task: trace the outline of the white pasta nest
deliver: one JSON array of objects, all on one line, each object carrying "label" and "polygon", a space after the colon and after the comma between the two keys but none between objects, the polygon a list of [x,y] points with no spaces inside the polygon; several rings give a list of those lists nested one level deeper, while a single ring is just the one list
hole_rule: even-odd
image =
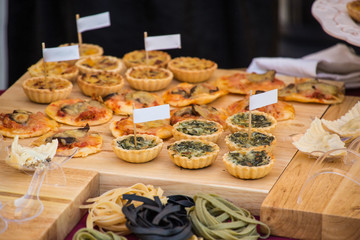
[{"label": "white pasta nest", "polygon": [[345,115],[338,119],[333,121],[321,119],[322,123],[330,130],[344,137],[355,137],[360,136],[360,102],[359,102],[355,104],[353,108],[348,111]]},{"label": "white pasta nest", "polygon": [[[324,129],[319,118],[315,118],[312,122],[309,129],[305,133],[298,141],[294,141],[293,144],[299,151],[315,156],[319,156],[326,152],[331,150],[343,148],[345,147],[345,143],[340,139],[339,135],[335,134],[331,134]],[[332,156],[341,155],[345,154],[345,151],[336,151],[331,154]]]}]

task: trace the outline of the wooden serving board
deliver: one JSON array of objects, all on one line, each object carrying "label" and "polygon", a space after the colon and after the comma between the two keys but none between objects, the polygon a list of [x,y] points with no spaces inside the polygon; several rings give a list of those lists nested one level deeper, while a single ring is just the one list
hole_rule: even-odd
[{"label": "wooden serving board", "polygon": [[[273,170],[266,177],[256,180],[241,180],[230,175],[226,170],[222,162],[222,157],[228,150],[223,139],[230,132],[226,131],[218,142],[221,150],[216,162],[207,168],[196,170],[181,169],[172,163],[167,153],[166,147],[173,139],[166,140],[162,151],[158,157],[151,162],[140,164],[134,164],[123,161],[116,157],[111,148],[111,142],[113,138],[109,129],[109,123],[90,128],[91,130],[100,132],[104,139],[103,150],[99,153],[83,158],[73,158],[64,165],[69,168],[93,170],[100,172],[100,193],[121,186],[128,186],[139,182],[159,186],[164,190],[166,195],[177,194],[184,194],[193,195],[200,192],[216,193],[232,201],[239,206],[249,209],[254,214],[259,215],[261,204],[277,180],[297,151],[291,143],[291,135],[304,132],[315,117],[321,117],[328,107],[327,105],[313,104],[293,103],[296,113],[295,119],[282,122],[278,122],[277,128],[273,132],[277,139],[277,143],[273,151],[276,161]],[[21,84],[30,74],[25,74],[7,91],[0,98],[0,112],[11,112],[15,109],[21,108],[32,111],[43,111],[47,105],[30,102],[22,90]],[[209,105],[217,107],[226,107],[231,103],[243,97],[239,95],[229,94],[218,99]],[[220,76],[231,74],[236,71],[219,69],[209,81],[213,81]],[[75,83],[70,98],[86,98]],[[28,144],[35,139],[20,140],[22,144]],[[292,82],[293,78],[283,77],[283,81]],[[170,87],[180,83],[174,79]],[[114,116],[112,121],[119,120],[119,116]],[[9,144],[13,139],[6,139]]]},{"label": "wooden serving board", "polygon": [[[302,187],[315,160],[302,153],[298,152],[294,158],[275,184],[261,206],[261,220],[270,226],[273,235],[303,239],[360,239],[360,186],[342,177],[331,174],[318,176],[314,181],[312,185],[308,185],[302,196],[303,201],[299,205],[297,202],[298,196]],[[340,105],[331,106],[326,112],[323,117],[324,119],[335,120],[342,116],[358,102],[360,98],[356,97],[346,97],[344,102]],[[360,164],[353,164],[349,171],[358,176],[360,175]],[[330,166],[338,168],[337,162],[333,162]]]},{"label": "wooden serving board", "polygon": [[[99,192],[99,176],[98,172],[86,170],[63,168],[66,178],[67,184],[62,186],[55,186],[45,182],[42,185],[39,196],[44,206],[44,210],[39,216],[32,220],[20,223],[8,222],[8,228],[4,233],[0,234],[0,239],[10,239],[14,240],[33,239],[64,239],[86,212],[78,208],[84,201],[90,197],[98,196]],[[2,205],[21,197],[25,194],[31,181],[32,175],[22,172],[7,165],[2,159],[0,162],[0,200]]]}]

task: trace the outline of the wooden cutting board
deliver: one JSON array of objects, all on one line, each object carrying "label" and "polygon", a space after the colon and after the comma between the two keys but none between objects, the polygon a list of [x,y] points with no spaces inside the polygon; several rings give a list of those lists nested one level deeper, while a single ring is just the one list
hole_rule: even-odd
[{"label": "wooden cutting board", "polygon": [[[50,185],[49,182],[43,184],[40,191],[40,199],[44,206],[43,212],[37,217],[30,221],[18,223],[12,222],[8,222],[8,228],[4,233],[0,234],[0,239],[22,240],[25,239],[64,239],[86,212],[78,208],[84,201],[90,197],[98,196],[99,192],[99,176],[98,172],[86,170],[63,168],[66,175],[67,183],[65,186],[58,186]],[[23,196],[26,192],[30,183],[32,176],[9,166],[2,159],[0,162],[0,200],[3,205],[7,203]]]},{"label": "wooden cutting board", "polygon": [[[166,194],[186,194],[193,195],[200,192],[209,192],[218,194],[232,201],[239,206],[249,209],[254,214],[259,215],[261,204],[276,181],[296,152],[296,148],[291,143],[291,135],[304,132],[315,117],[321,117],[328,107],[327,105],[294,103],[296,114],[295,119],[278,123],[274,133],[277,138],[277,143],[273,151],[276,161],[274,168],[268,176],[257,180],[241,180],[230,175],[226,170],[222,162],[222,157],[228,150],[223,139],[230,132],[226,131],[218,142],[221,150],[215,163],[204,169],[195,170],[181,169],[172,163],[165,148],[173,139],[166,140],[162,151],[158,157],[151,162],[140,164],[134,164],[123,161],[116,157],[111,148],[111,142],[113,138],[109,129],[109,123],[90,128],[95,131],[100,132],[104,139],[102,152],[83,158],[75,158],[66,163],[65,167],[98,171],[101,177],[100,188],[100,193],[121,186],[128,186],[140,182],[160,186],[164,189]],[[43,111],[47,105],[34,103],[29,100],[23,92],[21,84],[30,75],[26,74],[0,97],[0,112],[11,112],[16,108],[21,108],[33,111]],[[244,98],[240,95],[228,94],[210,104],[216,107],[225,107],[234,101]],[[86,98],[75,83],[70,98]],[[210,82],[221,76],[233,73],[234,71],[221,69],[216,71]],[[293,78],[282,77],[283,81],[292,82]],[[33,139],[22,140],[22,144],[29,144]],[[112,120],[118,120],[119,116],[114,116]],[[174,79],[171,86],[178,84]],[[5,140],[10,143],[12,139]]]},{"label": "wooden cutting board", "polygon": [[[274,235],[303,239],[360,239],[360,186],[340,176],[329,174],[320,176],[315,179],[312,185],[308,185],[302,196],[303,201],[299,205],[297,202],[298,196],[302,187],[315,160],[302,153],[298,152],[294,158],[275,184],[262,204],[260,216],[262,221],[269,225]],[[326,112],[323,117],[324,119],[335,120],[342,116],[360,100],[360,98],[354,97],[346,97],[345,101],[340,105],[331,106]],[[360,163],[351,166],[350,170],[359,177],[360,175]],[[340,168],[336,162],[328,164],[332,167]]]}]

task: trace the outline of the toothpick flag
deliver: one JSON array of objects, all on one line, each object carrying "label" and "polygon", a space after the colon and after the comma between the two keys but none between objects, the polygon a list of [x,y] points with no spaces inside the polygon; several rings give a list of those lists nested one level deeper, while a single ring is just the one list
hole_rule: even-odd
[{"label": "toothpick flag", "polygon": [[147,51],[156,50],[160,50],[177,48],[181,48],[181,45],[180,34],[174,34],[170,35],[166,35],[149,37],[145,37],[145,50]]},{"label": "toothpick flag", "polygon": [[158,120],[170,118],[170,108],[168,104],[164,104],[166,105],[163,105],[151,107],[139,109],[134,109],[133,112],[133,119],[134,123],[140,123],[145,122]]},{"label": "toothpick flag", "polygon": [[275,103],[277,103],[278,99],[278,89],[273,89],[275,90],[268,91],[260,94],[252,95],[249,98],[249,109],[250,111],[261,107],[269,105]]},{"label": "toothpick flag", "polygon": [[78,33],[85,32],[85,31],[97,29],[106,27],[110,26],[110,16],[109,12],[105,12],[103,13],[97,14],[89,16],[79,18],[78,20],[77,18],[77,27]]},{"label": "toothpick flag", "polygon": [[79,49],[78,45],[73,45],[71,46],[62,47],[50,48],[43,48],[43,58],[45,62],[67,61],[70,60],[79,59]]}]

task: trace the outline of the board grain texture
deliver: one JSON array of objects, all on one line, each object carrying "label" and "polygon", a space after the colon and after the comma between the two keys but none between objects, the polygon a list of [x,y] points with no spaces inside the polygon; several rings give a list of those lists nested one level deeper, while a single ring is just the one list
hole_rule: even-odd
[{"label": "board grain texture", "polygon": [[[150,163],[134,164],[123,161],[114,154],[111,147],[112,136],[109,127],[111,121],[115,121],[120,118],[115,115],[109,123],[92,127],[91,130],[98,132],[103,136],[104,142],[101,152],[84,158],[73,158],[64,165],[67,169],[95,171],[99,173],[100,181],[100,193],[114,188],[132,185],[139,182],[160,187],[164,190],[166,195],[179,194],[193,195],[201,192],[218,194],[239,206],[248,209],[255,215],[259,215],[262,203],[276,182],[295,155],[297,150],[292,144],[291,135],[302,133],[309,127],[312,120],[316,117],[321,117],[330,106],[318,104],[293,103],[296,112],[295,119],[279,122],[273,133],[277,139],[277,143],[273,150],[276,161],[273,169],[266,177],[256,180],[243,180],[233,177],[226,171],[221,159],[224,154],[229,151],[223,140],[230,131],[225,131],[218,142],[221,150],[216,161],[209,167],[197,170],[191,170],[179,168],[171,162],[166,150],[167,145],[175,140],[171,139],[166,140],[160,155]],[[11,112],[15,109],[23,109],[43,112],[47,105],[34,103],[29,100],[24,93],[21,86],[22,82],[30,76],[26,73],[0,97],[0,112]],[[218,99],[209,105],[217,107],[224,107],[243,97],[239,95],[229,94]],[[215,81],[218,77],[236,72],[235,70],[229,70],[217,69],[209,82]],[[75,82],[70,98],[89,98],[82,94]],[[22,145],[29,145],[35,138],[19,140]],[[280,77],[286,82],[292,82],[294,78],[286,77]],[[5,138],[5,144],[10,144],[13,139]],[[169,87],[174,86],[180,82],[173,80]],[[159,90],[158,94],[164,92]],[[63,127],[70,128],[68,125]]]}]

